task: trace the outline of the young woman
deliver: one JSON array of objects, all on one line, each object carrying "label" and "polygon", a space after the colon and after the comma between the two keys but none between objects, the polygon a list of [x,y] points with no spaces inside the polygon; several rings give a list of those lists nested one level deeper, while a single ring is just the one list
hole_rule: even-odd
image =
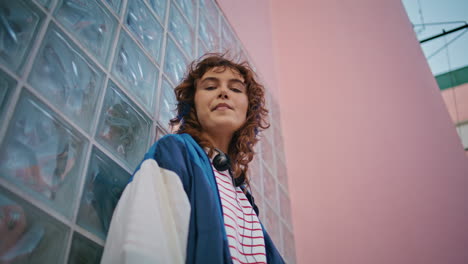
[{"label": "young woman", "polygon": [[[176,130],[175,134],[166,135],[155,143],[145,156],[145,160],[154,160],[160,168],[173,172],[177,175],[185,194],[175,193],[174,188],[169,188],[167,201],[177,200],[180,195],[185,195],[191,208],[187,212],[187,223],[177,220],[182,210],[164,215],[176,215],[162,221],[161,226],[172,221],[183,224],[174,228],[179,235],[183,232],[181,246],[185,248],[184,257],[185,263],[285,263],[258,219],[258,209],[251,194],[248,190],[249,180],[247,172],[254,155],[254,146],[258,141],[257,135],[259,131],[268,128],[263,86],[256,81],[253,72],[246,63],[239,64],[231,61],[218,54],[207,54],[201,59],[192,63],[185,78],[175,89],[177,104],[177,117],[171,120],[171,124]],[[134,175],[134,180],[138,179],[140,171],[145,169],[141,164]],[[106,245],[104,259],[111,254]],[[171,205],[170,208],[183,208],[183,205]],[[115,237],[109,233],[107,243]],[[167,239],[162,235],[159,239]],[[184,224],[189,226],[184,230]]]}]

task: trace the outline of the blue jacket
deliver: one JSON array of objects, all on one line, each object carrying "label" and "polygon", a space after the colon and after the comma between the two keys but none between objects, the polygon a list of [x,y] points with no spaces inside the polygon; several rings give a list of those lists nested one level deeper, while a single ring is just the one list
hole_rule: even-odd
[{"label": "blue jacket", "polygon": [[[160,167],[175,172],[180,178],[191,205],[191,212],[187,248],[187,258],[186,263],[203,264],[225,264],[232,263],[225,230],[221,202],[214,174],[208,157],[206,153],[194,139],[188,134],[169,134],[157,141],[149,150],[145,155],[144,160],[149,159],[155,159]],[[264,235],[267,259],[268,264],[285,263],[277,250],[267,232],[262,226]],[[252,196],[248,195],[252,204],[254,208]],[[135,170],[139,171],[140,164]]]}]

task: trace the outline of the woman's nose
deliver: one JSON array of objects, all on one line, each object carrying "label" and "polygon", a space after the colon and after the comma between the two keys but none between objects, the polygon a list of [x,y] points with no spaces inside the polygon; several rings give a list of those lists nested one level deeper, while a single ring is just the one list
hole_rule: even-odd
[{"label": "woman's nose", "polygon": [[220,94],[219,92],[218,98],[222,98],[227,99],[228,97],[227,89],[221,88],[220,90]]},{"label": "woman's nose", "polygon": [[228,95],[224,92],[221,92],[218,96],[218,98],[221,98],[228,99]]}]

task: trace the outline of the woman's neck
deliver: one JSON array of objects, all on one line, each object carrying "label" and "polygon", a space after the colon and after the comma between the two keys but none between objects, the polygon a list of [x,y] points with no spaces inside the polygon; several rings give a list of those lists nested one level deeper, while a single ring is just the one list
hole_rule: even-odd
[{"label": "woman's neck", "polygon": [[228,152],[230,142],[232,138],[232,134],[230,135],[215,134],[211,134],[207,132],[203,132],[202,135],[203,137],[212,143],[214,147],[219,149],[225,153],[227,154]]}]

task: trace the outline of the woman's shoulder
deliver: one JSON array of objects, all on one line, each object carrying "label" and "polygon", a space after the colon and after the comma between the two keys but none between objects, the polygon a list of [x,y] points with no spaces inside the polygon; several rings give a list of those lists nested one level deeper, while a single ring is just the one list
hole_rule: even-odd
[{"label": "woman's shoulder", "polygon": [[183,140],[183,138],[181,134],[167,134],[158,139],[155,143],[161,142],[172,141],[179,141]]},{"label": "woman's shoulder", "polygon": [[155,157],[159,154],[167,154],[171,153],[176,154],[185,153],[189,153],[192,155],[196,155],[197,152],[203,151],[198,144],[190,134],[183,133],[181,134],[168,134],[162,137],[153,144],[146,155],[145,154],[146,158],[151,157]]},{"label": "woman's shoulder", "polygon": [[183,137],[182,137],[178,134],[167,134],[162,137],[153,143],[154,144],[150,147],[145,155],[145,159],[150,158],[154,158],[158,155],[157,154],[162,152],[165,153],[176,152],[180,152],[184,147]]},{"label": "woman's shoulder", "polygon": [[150,153],[152,149],[153,150],[156,151],[156,149],[163,149],[172,148],[170,149],[177,148],[184,148],[188,141],[190,141],[191,137],[190,135],[186,134],[167,134],[162,137],[156,141],[150,149]]},{"label": "woman's shoulder", "polygon": [[134,173],[140,169],[142,163],[147,160],[151,159],[156,161],[160,167],[174,171],[182,166],[186,160],[187,155],[186,152],[186,145],[184,141],[184,136],[180,134],[168,134],[155,141],[145,154],[143,159],[139,165],[136,168]]},{"label": "woman's shoulder", "polygon": [[154,143],[163,142],[175,142],[177,141],[182,142],[190,140],[194,140],[192,136],[190,134],[184,133],[180,133],[182,134],[167,134],[163,136]]}]

